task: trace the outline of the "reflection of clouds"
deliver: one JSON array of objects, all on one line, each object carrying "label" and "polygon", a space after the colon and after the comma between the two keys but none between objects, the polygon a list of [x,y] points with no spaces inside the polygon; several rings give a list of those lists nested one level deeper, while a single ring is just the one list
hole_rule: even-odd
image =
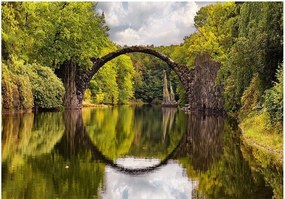
[{"label": "reflection of clouds", "polygon": [[[163,166],[151,173],[135,176],[129,175],[118,171],[114,169],[109,166],[106,167],[105,174],[105,190],[101,193],[102,198],[115,199],[152,199],[177,198],[182,199],[191,198],[191,194],[193,190],[197,185],[197,181],[190,181],[186,175],[185,169],[175,162],[169,162],[167,165]],[[125,158],[117,159],[117,163],[128,168],[142,168],[155,165],[159,163],[159,160],[155,159],[151,159],[145,160],[146,159]]]},{"label": "reflection of clouds", "polygon": [[151,167],[156,165],[160,163],[160,160],[156,159],[149,159],[139,158],[129,157],[127,158],[120,158],[116,160],[116,164],[125,168],[135,169],[136,168],[142,168]]}]

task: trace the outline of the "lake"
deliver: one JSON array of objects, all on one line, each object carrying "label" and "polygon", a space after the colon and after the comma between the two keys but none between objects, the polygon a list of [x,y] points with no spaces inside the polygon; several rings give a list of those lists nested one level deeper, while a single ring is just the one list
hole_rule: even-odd
[{"label": "lake", "polygon": [[186,114],[177,108],[162,108],[158,106],[117,106],[104,108],[85,108],[81,111],[74,111],[2,115],[2,198],[6,199],[17,198],[77,198],[81,199],[88,198],[141,199],[183,198],[242,198],[240,199],[282,197],[283,189],[283,169],[270,163],[270,158],[257,156],[252,148],[243,144],[236,121],[231,118],[218,116],[209,116],[198,114]]}]

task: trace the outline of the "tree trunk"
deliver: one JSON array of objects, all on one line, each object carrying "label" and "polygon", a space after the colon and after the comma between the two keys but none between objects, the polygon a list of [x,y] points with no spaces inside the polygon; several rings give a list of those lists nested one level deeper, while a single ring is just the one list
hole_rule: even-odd
[{"label": "tree trunk", "polygon": [[65,88],[65,93],[63,101],[63,105],[66,109],[70,109],[74,110],[83,108],[82,107],[82,102],[83,98],[84,90],[78,88],[76,80],[78,79],[78,69],[76,64],[71,61],[67,61],[62,64],[59,69],[58,68],[55,72],[60,79],[61,77],[64,86]]}]

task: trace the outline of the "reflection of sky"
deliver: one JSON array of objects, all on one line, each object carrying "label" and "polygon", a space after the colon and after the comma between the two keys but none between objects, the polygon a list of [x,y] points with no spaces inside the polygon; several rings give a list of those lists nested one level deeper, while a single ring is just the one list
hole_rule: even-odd
[{"label": "reflection of sky", "polygon": [[[105,186],[104,190],[101,195],[102,198],[115,199],[165,199],[169,199],[173,198],[178,199],[186,199],[191,198],[191,194],[193,189],[197,186],[197,182],[189,180],[187,176],[185,169],[181,167],[182,166],[175,162],[170,162],[166,165],[161,167],[153,172],[135,176],[120,172],[114,169],[109,166],[106,167],[105,174]],[[160,162],[156,159],[143,160],[145,159],[125,158],[117,159],[117,163],[124,166],[128,168],[139,168],[137,167],[143,168],[147,166],[151,166]]]}]

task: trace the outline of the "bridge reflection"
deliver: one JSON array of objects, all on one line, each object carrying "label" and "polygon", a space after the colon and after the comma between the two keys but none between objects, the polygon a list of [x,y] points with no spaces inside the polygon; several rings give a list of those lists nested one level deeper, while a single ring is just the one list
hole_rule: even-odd
[{"label": "bridge reflection", "polygon": [[[82,152],[91,152],[93,161],[97,161],[102,162],[121,172],[132,175],[139,175],[145,173],[152,172],[161,167],[167,164],[169,160],[175,160],[186,157],[192,159],[193,169],[204,171],[208,169],[219,157],[222,151],[222,144],[221,133],[223,132],[224,124],[222,117],[213,116],[197,115],[192,114],[188,115],[188,124],[187,128],[172,151],[163,158],[158,164],[142,168],[128,168],[116,163],[116,161],[106,155],[106,151],[100,151],[99,147],[92,141],[87,131],[84,125],[81,111],[66,111],[63,116],[65,125],[65,131],[60,141],[56,144],[55,149],[64,157],[71,158]],[[169,114],[168,112],[164,111],[165,113]]]},{"label": "bridge reflection", "polygon": [[[113,189],[124,188],[126,184],[132,190],[139,190],[141,194],[148,191],[151,195],[155,191],[159,194],[174,187],[180,187],[179,191],[185,192],[185,186],[191,192],[188,180],[197,180],[192,196],[196,198],[272,198],[273,192],[282,195],[282,167],[276,171],[264,166],[260,169],[253,157],[256,151],[247,151],[240,138],[240,132],[235,122],[229,118],[215,117],[191,114],[186,117],[184,113],[177,110],[176,112],[158,111],[151,108],[133,109],[127,107],[120,110],[112,108],[87,114],[80,111],[19,115],[3,116],[2,121],[2,173],[3,193],[12,198],[83,198],[98,197],[103,192],[114,194]],[[157,192],[157,186],[153,184],[153,178],[162,185]],[[124,165],[139,166],[153,166],[140,168],[128,167]],[[142,160],[142,165],[136,160],[142,157],[147,158]],[[133,131],[132,125],[140,127]],[[177,182],[186,182],[181,187]],[[267,157],[262,156],[269,165]],[[148,185],[143,188],[142,183]],[[147,159],[152,158],[153,162]],[[142,176],[138,174],[146,174]]]}]

